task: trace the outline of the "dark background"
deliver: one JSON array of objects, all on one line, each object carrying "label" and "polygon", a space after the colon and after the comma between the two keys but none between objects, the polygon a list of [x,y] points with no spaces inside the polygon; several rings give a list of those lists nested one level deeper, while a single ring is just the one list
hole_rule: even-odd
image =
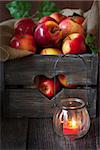
[{"label": "dark background", "polygon": [[[80,1],[82,0],[78,1],[75,0],[71,1],[67,0],[69,1],[55,1],[57,0],[53,1],[57,4],[55,5],[59,7],[57,8],[62,8],[60,9],[65,8],[81,8],[85,11],[89,9],[91,6],[93,1],[89,0],[90,1]],[[6,1],[4,0],[0,0],[0,21],[3,21],[7,19],[11,18],[11,17],[8,10],[5,8],[5,4],[6,4],[10,2],[10,0]],[[40,3],[41,1],[38,0],[34,1],[35,0],[31,1],[32,5],[32,8],[30,13],[33,14],[34,14],[34,13],[37,9],[37,7]]]}]

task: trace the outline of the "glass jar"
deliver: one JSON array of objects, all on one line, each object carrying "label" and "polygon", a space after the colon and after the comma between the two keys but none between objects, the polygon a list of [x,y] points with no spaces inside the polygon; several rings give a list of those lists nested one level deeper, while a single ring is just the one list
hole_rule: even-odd
[{"label": "glass jar", "polygon": [[88,132],[90,125],[90,118],[88,112],[86,108],[85,102],[81,99],[75,98],[70,98],[62,100],[60,104],[59,104],[55,110],[53,118],[53,122],[54,130],[57,134],[61,136],[65,136],[69,138],[73,138],[76,139],[82,137]]}]

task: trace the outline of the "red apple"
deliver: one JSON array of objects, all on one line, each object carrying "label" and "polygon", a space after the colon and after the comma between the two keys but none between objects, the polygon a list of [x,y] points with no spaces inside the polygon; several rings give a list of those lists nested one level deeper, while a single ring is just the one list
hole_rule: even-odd
[{"label": "red apple", "polygon": [[51,14],[50,17],[51,17],[57,21],[58,23],[58,24],[67,17],[57,12],[55,12]]},{"label": "red apple", "polygon": [[72,16],[72,20],[76,22],[77,23],[82,25],[83,21],[84,23],[85,18],[82,16]]},{"label": "red apple", "polygon": [[59,26],[63,33],[63,37],[65,37],[65,36],[73,33],[77,33],[84,34],[84,30],[82,26],[82,25],[79,24],[74,21],[70,18],[69,17],[67,18],[62,21],[61,22],[59,25]]},{"label": "red apple", "polygon": [[36,26],[34,22],[31,18],[21,18],[23,19],[18,19],[14,25],[15,34],[28,34],[33,35],[34,31],[34,30]]},{"label": "red apple", "polygon": [[71,19],[79,24],[81,24],[82,26],[82,24],[85,19],[84,17],[76,13],[74,13],[72,17],[71,15]]},{"label": "red apple", "polygon": [[45,16],[41,18],[38,22],[38,24],[45,23],[43,22],[49,21],[53,21],[57,23],[57,21],[51,17],[49,16]]},{"label": "red apple", "polygon": [[30,51],[34,53],[36,52],[36,44],[33,36],[31,35],[25,34],[23,35],[16,35],[13,37],[12,38],[10,42],[11,47],[14,48],[22,50],[26,50]]},{"label": "red apple", "polygon": [[52,98],[60,89],[60,84],[58,80],[56,78],[55,82],[53,78],[51,79],[50,79],[46,77],[41,75],[41,76],[38,77],[38,81],[35,81],[36,83],[37,88],[46,96],[49,98]]},{"label": "red apple", "polygon": [[60,82],[64,87],[69,88],[76,88],[78,86],[74,84],[70,84],[69,81],[68,76],[65,74],[61,74],[57,76],[59,77],[58,78]]},{"label": "red apple", "polygon": [[72,34],[71,34],[65,38],[62,44],[62,50],[64,54],[81,54],[86,52],[85,38],[84,35],[78,33],[74,33]]},{"label": "red apple", "polygon": [[85,18],[82,16],[69,16],[68,18],[81,25],[82,25],[83,21],[84,23]]},{"label": "red apple", "polygon": [[56,48],[46,48],[42,50],[40,54],[43,55],[57,55],[62,54],[62,51]]},{"label": "red apple", "polygon": [[42,47],[56,47],[60,44],[62,37],[62,33],[61,29],[60,29],[58,24],[53,21],[46,21],[46,22],[39,24],[35,30],[34,35],[35,38],[38,45]]}]

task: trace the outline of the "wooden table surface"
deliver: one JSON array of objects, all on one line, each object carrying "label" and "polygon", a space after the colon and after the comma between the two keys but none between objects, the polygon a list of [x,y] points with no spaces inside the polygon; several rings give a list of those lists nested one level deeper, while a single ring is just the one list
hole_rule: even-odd
[{"label": "wooden table surface", "polygon": [[77,140],[70,143],[66,140],[66,138],[58,136],[54,131],[53,128],[52,119],[8,119],[2,120],[1,127],[1,150],[99,150],[100,148],[100,138],[99,131],[98,120],[100,119],[96,118],[95,120],[91,120],[91,126],[89,131],[87,135],[86,135],[82,138]]},{"label": "wooden table surface", "polygon": [[[95,119],[91,119],[91,126],[89,132],[82,138],[77,140],[70,143],[66,140],[66,138],[58,136],[54,131],[53,128],[52,118],[47,118],[49,119],[44,118],[38,119],[22,118],[18,119],[14,118],[10,119],[6,118],[1,118],[0,127],[1,131],[0,129],[1,134],[0,145],[1,146],[0,150],[100,150],[100,111],[99,107],[100,101],[100,77],[99,75],[98,81],[99,84],[98,89],[97,109],[97,116]],[[0,93],[2,93],[3,84],[2,83],[4,82],[0,82]],[[1,69],[0,74],[0,80],[2,76],[2,66],[0,66]],[[100,74],[100,68],[99,70],[99,74]]]}]

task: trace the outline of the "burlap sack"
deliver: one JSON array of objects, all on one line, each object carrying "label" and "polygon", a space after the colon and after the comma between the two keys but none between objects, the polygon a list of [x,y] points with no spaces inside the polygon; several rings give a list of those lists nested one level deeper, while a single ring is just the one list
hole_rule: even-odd
[{"label": "burlap sack", "polygon": [[[4,62],[4,61],[12,59],[20,58],[31,54],[33,53],[26,50],[17,50],[13,48],[10,47],[9,44],[11,38],[14,32],[14,31],[13,27],[16,20],[14,19],[10,20],[8,20],[1,23],[0,24],[0,61]],[[99,13],[98,6],[99,1],[94,0],[93,5],[92,5],[91,9],[86,12],[82,12],[84,11],[80,9],[63,9],[63,14],[67,16],[69,16],[73,14],[74,12],[78,14],[83,15],[85,18],[85,22],[84,20],[83,25],[84,29],[85,27],[86,33],[95,34],[98,30],[98,20],[99,16],[98,11]]]},{"label": "burlap sack", "polygon": [[3,21],[5,22],[0,23],[0,61],[3,62],[7,60],[19,58],[30,55],[31,54],[33,53],[30,51],[24,50],[20,50],[12,48],[9,46],[10,40],[14,33],[14,24],[16,20],[14,19],[10,19],[12,20]]}]

